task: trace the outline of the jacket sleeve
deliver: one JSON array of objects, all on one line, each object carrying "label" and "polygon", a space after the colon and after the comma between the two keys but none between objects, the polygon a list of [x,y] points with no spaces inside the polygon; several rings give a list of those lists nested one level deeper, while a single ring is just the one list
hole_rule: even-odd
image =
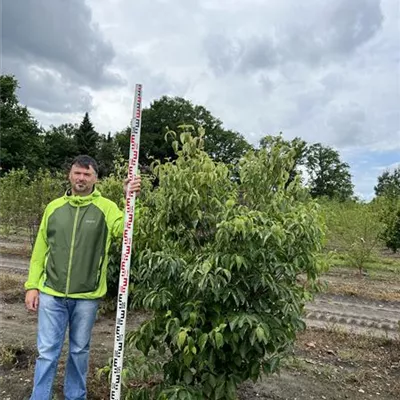
[{"label": "jacket sleeve", "polygon": [[[111,213],[110,217],[112,221],[112,235],[115,237],[123,237],[124,225],[125,210],[121,211],[116,204]],[[139,216],[139,213],[140,203],[138,199],[136,199],[135,204],[135,215],[134,222],[136,222]]]},{"label": "jacket sleeve", "polygon": [[39,289],[39,282],[44,272],[46,256],[48,251],[47,230],[47,208],[46,208],[39,228],[35,243],[30,262],[28,280],[26,281],[24,286],[26,290],[33,289]]}]

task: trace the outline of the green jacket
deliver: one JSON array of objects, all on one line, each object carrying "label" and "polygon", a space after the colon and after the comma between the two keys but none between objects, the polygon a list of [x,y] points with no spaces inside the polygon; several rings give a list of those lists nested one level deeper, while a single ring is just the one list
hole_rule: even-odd
[{"label": "green jacket", "polygon": [[106,294],[107,288],[107,268],[109,248],[113,237],[122,236],[124,224],[123,213],[114,202],[101,196],[100,192],[95,189],[89,196],[74,196],[67,192],[64,196],[53,201],[46,207],[37,236],[31,259],[28,279],[25,285],[25,289],[36,289],[53,296],[87,299],[100,298]]}]

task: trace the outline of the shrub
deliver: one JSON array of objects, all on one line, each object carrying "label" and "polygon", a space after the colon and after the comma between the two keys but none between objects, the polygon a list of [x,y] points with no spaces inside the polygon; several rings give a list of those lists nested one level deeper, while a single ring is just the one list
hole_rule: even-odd
[{"label": "shrub", "polygon": [[400,249],[400,199],[394,195],[390,197],[379,197],[377,200],[377,206],[380,210],[381,220],[385,227],[382,233],[382,238],[387,248],[391,250],[395,253]]},{"label": "shrub", "polygon": [[[131,295],[133,306],[152,310],[152,317],[128,335],[127,349],[135,347],[146,355],[154,348],[164,355],[162,382],[150,391],[161,399],[184,398],[235,399],[237,384],[250,378],[256,380],[262,371],[269,373],[276,371],[284,352],[295,339],[297,331],[305,327],[301,318],[304,304],[310,293],[297,280],[299,274],[307,274],[311,290],[317,288],[312,285],[322,265],[319,255],[323,239],[323,226],[316,203],[309,200],[298,179],[286,185],[293,156],[287,148],[280,146],[249,153],[240,163],[240,184],[234,182],[225,164],[213,162],[204,151],[202,134],[195,138],[185,132],[180,135],[180,147],[174,142],[177,159],[164,164],[156,163],[153,170],[160,185],[142,203],[136,239],[137,250],[133,256]],[[151,398],[147,385],[138,385],[135,390],[130,390],[126,398]],[[132,383],[125,381],[126,385],[132,389]],[[129,376],[128,370],[122,376]]]},{"label": "shrub", "polygon": [[45,208],[49,202],[63,194],[66,189],[66,182],[64,174],[59,172],[53,173],[47,170],[38,170],[34,175],[30,175],[26,169],[12,170],[4,176],[0,178],[0,208],[1,222],[6,234],[12,231],[19,233],[28,230],[32,245],[36,237],[37,230]]}]

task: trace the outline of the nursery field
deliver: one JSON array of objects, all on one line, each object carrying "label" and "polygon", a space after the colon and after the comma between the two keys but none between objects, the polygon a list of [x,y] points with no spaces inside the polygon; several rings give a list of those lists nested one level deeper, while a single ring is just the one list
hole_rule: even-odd
[{"label": "nursery field", "polygon": [[[338,263],[320,278],[325,287],[323,293],[317,295],[315,300],[307,304],[304,315],[307,325],[306,331],[300,333],[296,342],[282,366],[279,374],[265,377],[255,383],[249,380],[239,387],[239,399],[299,400],[320,399],[398,399],[400,395],[400,332],[398,323],[400,312],[400,259],[385,252],[378,262],[372,263],[362,276],[355,270]],[[0,357],[0,398],[17,400],[28,398],[32,382],[35,353],[36,315],[25,311],[23,284],[26,277],[29,248],[29,244],[2,239],[0,243],[1,254],[0,285],[1,294],[0,307],[1,328]],[[109,388],[106,378],[97,376],[97,369],[105,365],[112,353],[114,336],[114,313],[109,312],[99,314],[93,337],[88,399],[108,399]],[[132,330],[148,317],[147,313],[135,311],[129,314],[128,330]],[[65,346],[60,365],[54,399],[62,399],[62,375],[65,362]]]}]

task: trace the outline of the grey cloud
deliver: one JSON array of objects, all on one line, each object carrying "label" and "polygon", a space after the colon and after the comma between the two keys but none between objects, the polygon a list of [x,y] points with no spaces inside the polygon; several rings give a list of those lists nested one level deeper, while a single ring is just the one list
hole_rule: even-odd
[{"label": "grey cloud", "polygon": [[367,125],[367,120],[365,112],[356,104],[343,104],[339,107],[333,107],[327,120],[327,125],[331,128],[335,136],[335,144],[339,147],[344,147],[364,144],[366,139],[370,137],[371,132]]},{"label": "grey cloud", "polygon": [[281,31],[281,41],[279,45],[283,60],[289,60],[303,62],[312,65],[333,61],[347,57],[359,47],[367,42],[378,32],[382,25],[383,19],[379,0],[341,0],[326,4],[324,9],[316,13],[321,18],[313,20],[306,18],[294,23],[293,28],[287,27],[288,35]]},{"label": "grey cloud", "polygon": [[371,39],[381,27],[383,20],[380,0],[354,0],[350,1],[344,0],[340,0],[328,18],[328,24],[336,29],[328,30],[328,35],[326,41],[330,49],[339,53],[351,53],[355,48]]},{"label": "grey cloud", "polygon": [[3,72],[15,75],[18,80],[20,88],[18,95],[21,102],[44,112],[70,113],[81,112],[89,112],[93,109],[92,96],[84,89],[74,84],[57,73],[51,70],[46,70],[33,65],[29,66],[23,66],[18,60],[14,60],[7,58],[3,58]]},{"label": "grey cloud", "polygon": [[243,73],[259,71],[268,66],[272,67],[276,65],[278,61],[278,54],[273,44],[269,38],[265,36],[257,36],[247,40],[235,38],[229,38],[220,34],[218,35],[211,35],[206,38],[204,42],[205,49],[209,60],[209,65],[213,71],[217,76],[234,71],[238,71]]},{"label": "grey cloud", "polygon": [[[284,24],[280,24],[279,21],[272,25],[275,29],[274,37],[270,34],[250,35],[246,37],[238,37],[235,31],[228,39],[228,35],[210,35],[204,41],[205,50],[208,56],[209,64],[214,73],[219,74],[234,71],[241,73],[251,73],[255,71],[269,69],[289,63],[298,63],[310,65],[315,65],[340,60],[352,53],[360,46],[369,41],[381,29],[383,18],[379,0],[338,0],[330,3],[321,2],[316,4],[309,3],[300,8],[301,12]],[[267,23],[264,31],[270,28]],[[269,9],[265,8],[266,16]]]},{"label": "grey cloud", "polygon": [[275,66],[278,62],[279,55],[276,48],[272,42],[269,38],[264,36],[254,37],[247,43],[247,45],[243,45],[244,50],[242,58],[239,64],[239,70],[243,72],[251,72],[261,70],[267,67],[271,67]]},{"label": "grey cloud", "polygon": [[216,35],[211,35],[205,38],[204,44],[206,53],[208,57],[210,67],[217,76],[222,75],[231,71],[235,68],[243,52],[242,47],[239,41],[231,39],[223,35],[220,34]]},{"label": "grey cloud", "polygon": [[270,94],[274,89],[274,85],[275,86],[272,80],[267,76],[263,74],[261,74],[257,79],[258,84],[260,84],[263,90],[266,94]]},{"label": "grey cloud", "polygon": [[122,80],[119,76],[109,70],[109,66],[112,62],[115,54],[112,45],[103,39],[98,28],[92,21],[92,13],[83,0],[71,0],[67,1],[59,0],[10,0],[3,2],[3,55],[20,60],[24,64],[37,65],[46,68],[51,68],[61,72],[69,79],[76,81],[77,83],[97,88],[110,85],[121,84]]}]

